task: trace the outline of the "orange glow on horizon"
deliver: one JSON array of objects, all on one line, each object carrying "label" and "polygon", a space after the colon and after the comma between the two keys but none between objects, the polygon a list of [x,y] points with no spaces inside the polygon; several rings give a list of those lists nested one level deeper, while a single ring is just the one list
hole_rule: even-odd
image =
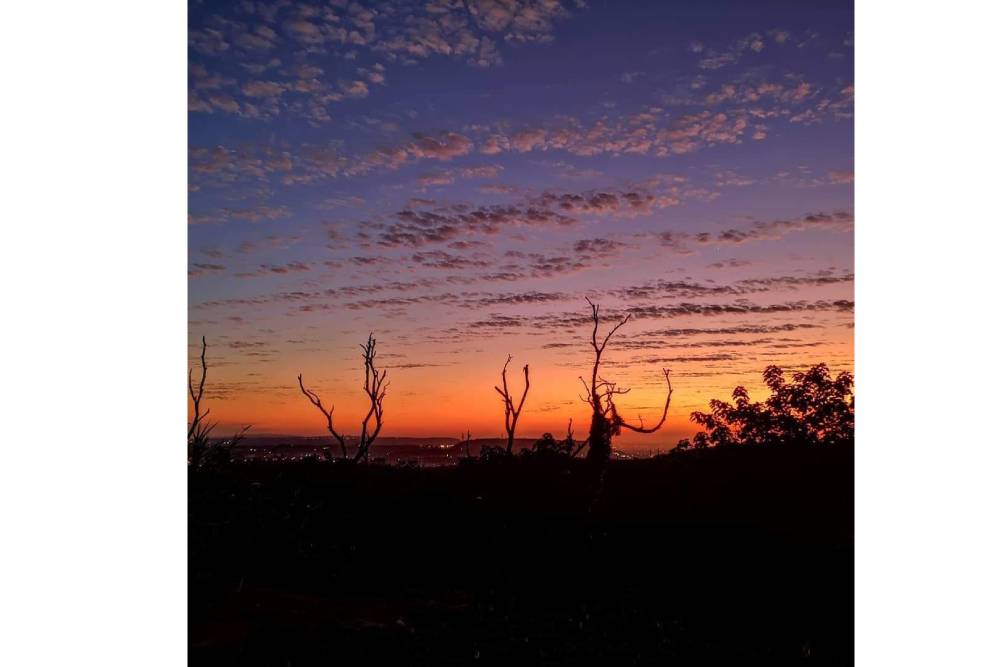
[{"label": "orange glow on horizon", "polygon": [[[455,437],[469,429],[474,438],[497,438],[503,435],[503,406],[493,387],[498,383],[504,355],[483,351],[463,356],[460,364],[403,368],[396,358],[386,359],[390,383],[385,404],[386,419],[382,437]],[[616,445],[645,450],[669,449],[682,437],[689,437],[698,429],[688,420],[691,411],[707,409],[710,398],[728,399],[735,385],[746,385],[755,401],[767,396],[759,374],[771,362],[790,370],[826,361],[833,370],[852,370],[853,330],[840,326],[836,337],[785,360],[761,358],[760,350],[745,351],[739,368],[717,373],[710,372],[717,362],[687,361],[670,364],[674,393],[666,424],[659,432],[647,435],[623,432]],[[266,376],[261,375],[257,386],[236,390],[230,365],[212,366],[213,351],[210,346],[206,402],[218,424],[218,435],[252,423],[252,435],[326,436],[324,417],[300,394],[296,379],[300,367],[291,359],[279,359]],[[580,375],[589,375],[590,349],[582,345],[571,351],[516,349],[508,375],[512,392],[520,396],[523,380],[521,365],[529,363],[532,382],[516,436],[534,439],[547,431],[561,437],[571,417],[577,438],[584,437],[589,424],[589,408],[581,399]],[[355,434],[368,406],[361,388],[363,378],[360,357],[352,365],[349,360],[301,366],[306,386],[319,394],[327,405],[333,402],[335,425],[343,434]],[[616,402],[622,415],[634,422],[640,414],[647,423],[658,421],[667,390],[657,365],[632,362],[623,368],[617,365],[627,354],[615,346],[618,336],[609,343],[601,374],[632,390]],[[392,338],[379,341],[380,353],[393,354]],[[568,357],[580,363],[568,363]]]}]

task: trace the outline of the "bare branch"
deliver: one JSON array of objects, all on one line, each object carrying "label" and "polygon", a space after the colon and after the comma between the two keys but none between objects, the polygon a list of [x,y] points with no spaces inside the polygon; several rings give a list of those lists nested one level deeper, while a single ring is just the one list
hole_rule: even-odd
[{"label": "bare branch", "polygon": [[191,424],[189,426],[188,437],[189,441],[194,437],[200,425],[209,412],[201,413],[201,401],[203,396],[207,373],[206,351],[207,347],[206,339],[202,335],[202,348],[200,356],[202,371],[200,380],[197,391],[195,391],[193,380],[193,368],[189,370],[189,393],[191,397],[193,405],[193,415]]},{"label": "bare branch", "polygon": [[523,392],[517,407],[514,407],[514,402],[509,390],[506,373],[509,364],[513,357],[509,355],[502,369],[501,376],[501,386],[494,387],[501,398],[504,405],[504,425],[507,436],[507,446],[506,451],[508,455],[512,453],[515,436],[516,426],[522,410],[530,387],[529,366],[525,365],[523,369],[525,384]]},{"label": "bare branch", "polygon": [[660,421],[654,427],[644,427],[641,416],[639,426],[630,425],[620,418],[612,405],[613,411],[613,420],[620,426],[639,433],[652,433],[660,429],[665,422],[672,397],[673,389],[669,374],[669,370],[663,368],[663,372],[668,388],[668,392],[663,411]]},{"label": "bare branch", "polygon": [[232,436],[231,437],[228,442],[228,448],[231,449],[235,446],[239,444],[245,437],[246,432],[252,428],[252,425],[246,425],[239,431]]},{"label": "bare branch", "polygon": [[324,407],[320,398],[316,393],[308,389],[304,386],[302,374],[298,374],[298,379],[299,385],[302,392],[313,405],[326,417],[327,429],[340,445],[343,459],[347,459],[347,451],[344,437],[335,430],[333,423],[333,404],[328,410]]},{"label": "bare branch", "polygon": [[657,431],[665,422],[673,391],[669,376],[669,371],[664,370],[668,388],[668,393],[661,418],[656,425],[646,426],[641,416],[637,425],[626,423],[618,413],[615,403],[615,397],[628,394],[631,389],[619,387],[617,383],[607,380],[600,376],[600,366],[604,350],[611,339],[631,318],[631,314],[626,314],[599,341],[600,307],[587,297],[593,323],[590,344],[594,351],[594,357],[590,385],[581,376],[581,381],[589,397],[586,401],[592,408],[590,433],[586,442],[589,446],[588,459],[606,463],[611,454],[611,438],[620,433],[622,427],[640,433],[651,433]]},{"label": "bare branch", "polygon": [[[377,342],[373,333],[370,333],[367,342],[362,345],[365,376],[363,390],[369,400],[369,409],[361,422],[361,429],[358,447],[352,460],[357,461],[363,459],[367,462],[371,447],[378,437],[383,427],[384,401],[389,384],[387,380],[387,371],[378,369],[375,362],[377,351]],[[326,418],[328,430],[340,444],[343,459],[348,459],[345,437],[335,430],[333,423],[333,405],[328,409],[324,407],[320,398],[316,393],[306,388],[300,374],[298,378],[301,391],[313,405],[317,407]]]},{"label": "bare branch", "polygon": [[[377,438],[383,426],[383,403],[388,386],[386,382],[387,370],[379,371],[375,365],[376,349],[377,342],[373,333],[370,333],[366,344],[362,345],[365,371],[365,381],[364,390],[369,399],[370,405],[368,412],[362,421],[359,446],[354,458],[355,462],[361,459],[368,460],[370,448]],[[369,431],[372,418],[375,420],[374,428]]]},{"label": "bare branch", "polygon": [[610,339],[617,331],[620,328],[628,322],[631,318],[631,314],[628,314],[614,326],[611,330],[605,337],[601,345],[601,352],[607,344]]}]

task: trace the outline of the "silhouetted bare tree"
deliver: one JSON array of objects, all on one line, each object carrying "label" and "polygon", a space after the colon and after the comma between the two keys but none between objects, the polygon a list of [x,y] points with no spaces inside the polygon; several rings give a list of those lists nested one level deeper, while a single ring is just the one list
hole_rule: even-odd
[{"label": "silhouetted bare tree", "polygon": [[502,387],[495,387],[496,392],[500,395],[504,405],[505,428],[507,440],[506,451],[508,455],[512,454],[517,422],[519,418],[530,386],[529,377],[529,367],[527,363],[523,368],[525,383],[524,390],[517,407],[514,407],[513,399],[508,388],[506,370],[512,358],[509,354],[508,358],[503,367],[502,374]]},{"label": "silhouetted bare tree", "polygon": [[[302,374],[298,374],[298,379],[299,385],[302,392],[307,398],[325,417],[328,431],[340,445],[341,451],[341,458],[346,460],[348,456],[345,440],[343,436],[334,428],[333,421],[333,407],[332,403],[328,409],[323,406],[321,398],[314,392],[304,387]],[[331,449],[326,447],[324,451],[328,461],[334,458]]]},{"label": "silhouetted bare tree", "polygon": [[[375,363],[376,351],[376,340],[371,333],[366,343],[362,344],[365,374],[364,392],[368,396],[370,405],[368,412],[362,420],[358,446],[353,458],[354,461],[367,460],[372,445],[376,440],[383,426],[383,403],[388,385],[386,381],[387,370],[378,371]],[[326,419],[327,429],[339,444],[341,449],[341,458],[345,460],[349,459],[345,438],[333,426],[333,404],[327,409],[317,394],[304,386],[302,375],[298,375],[300,389],[310,402],[319,409]],[[327,457],[333,459],[333,454],[328,450]]]},{"label": "silhouetted bare tree", "polygon": [[207,374],[207,367],[206,356],[207,344],[204,335],[202,341],[202,348],[200,356],[201,368],[201,377],[196,390],[193,378],[193,368],[189,368],[189,393],[191,397],[193,406],[193,413],[188,432],[188,453],[189,463],[196,468],[200,463],[203,455],[208,445],[210,434],[216,425],[205,421],[211,409],[202,412],[202,401]]},{"label": "silhouetted bare tree", "polygon": [[[206,421],[211,409],[202,410],[202,403],[206,381],[208,365],[206,360],[207,342],[203,335],[200,357],[201,376],[196,389],[193,377],[193,368],[189,368],[189,393],[191,397],[193,406],[193,413],[188,432],[188,454],[189,464],[196,469],[201,466],[211,443],[210,436],[217,424]],[[219,448],[225,450],[227,460],[231,449],[243,439],[251,425],[247,425],[240,431],[227,440],[218,444]]]},{"label": "silhouetted bare tree", "polygon": [[471,460],[471,450],[470,446],[471,440],[471,431],[467,430],[466,434],[460,434],[459,437],[461,443],[465,445],[466,458]]},{"label": "silhouetted bare tree", "polygon": [[630,320],[630,314],[623,317],[598,343],[599,315],[600,306],[588,300],[592,313],[593,325],[591,344],[595,354],[590,384],[581,376],[580,379],[585,388],[586,396],[580,397],[592,407],[591,425],[588,438],[585,442],[589,447],[586,459],[602,463],[607,461],[611,454],[611,438],[620,434],[622,427],[640,433],[652,433],[660,429],[665,422],[673,391],[668,370],[664,369],[663,373],[668,387],[668,392],[661,418],[655,426],[645,427],[640,416],[638,426],[627,423],[618,413],[614,400],[614,396],[626,394],[631,390],[620,388],[616,383],[605,380],[600,374],[600,365],[603,353],[609,341],[616,332]]}]

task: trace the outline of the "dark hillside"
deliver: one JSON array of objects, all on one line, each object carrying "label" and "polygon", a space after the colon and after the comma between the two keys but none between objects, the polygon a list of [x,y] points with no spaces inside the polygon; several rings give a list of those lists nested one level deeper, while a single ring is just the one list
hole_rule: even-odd
[{"label": "dark hillside", "polygon": [[690,451],[651,460],[611,461],[602,479],[583,462],[506,460],[432,469],[319,463],[244,463],[219,472],[201,471],[190,476],[190,633],[192,665],[388,664],[393,665],[494,664],[851,664],[853,597],[853,450],[848,447],[740,447]]}]

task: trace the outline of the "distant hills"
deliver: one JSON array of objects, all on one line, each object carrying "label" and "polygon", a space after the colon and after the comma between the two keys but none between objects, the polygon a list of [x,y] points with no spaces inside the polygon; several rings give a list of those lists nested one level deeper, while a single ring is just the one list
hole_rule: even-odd
[{"label": "distant hills", "polygon": [[[412,462],[428,465],[445,465],[467,456],[478,457],[483,448],[491,446],[506,447],[506,440],[502,438],[488,438],[470,439],[467,448],[465,442],[453,437],[380,437],[372,446],[371,457],[385,459],[388,463]],[[233,450],[235,458],[244,460],[265,459],[295,459],[322,454],[324,450],[332,446],[335,454],[339,456],[339,445],[328,436],[261,435],[245,437]],[[530,448],[535,443],[536,438],[516,438],[514,445],[515,452]],[[345,440],[350,451],[357,442],[358,437],[346,436]]]}]

